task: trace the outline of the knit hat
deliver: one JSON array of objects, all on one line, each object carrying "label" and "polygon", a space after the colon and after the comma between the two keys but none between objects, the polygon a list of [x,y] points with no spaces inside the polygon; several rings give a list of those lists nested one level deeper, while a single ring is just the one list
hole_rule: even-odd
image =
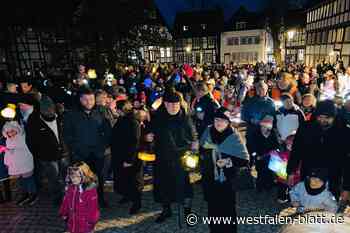
[{"label": "knit hat", "polygon": [[219,118],[224,119],[230,122],[229,111],[224,107],[220,107],[222,108],[217,109],[214,115],[214,118]]},{"label": "knit hat", "polygon": [[272,116],[268,115],[267,115],[260,121],[259,125],[260,123],[260,126],[264,126],[264,127],[272,129],[273,127],[273,120],[274,120]]},{"label": "knit hat", "polygon": [[307,173],[307,177],[309,178],[313,177],[318,178],[324,182],[325,183],[327,182],[328,178],[328,173],[327,169],[321,168],[314,168],[310,169]]},{"label": "knit hat", "polygon": [[331,117],[335,117],[337,113],[336,105],[335,105],[334,101],[330,100],[324,100],[326,101],[322,101],[317,104],[316,109],[314,115],[317,116],[323,115]]},{"label": "knit hat", "polygon": [[49,111],[49,109],[55,108],[55,104],[54,103],[50,97],[45,95],[45,96],[42,97],[40,101],[40,111],[41,113],[45,113]]},{"label": "knit hat", "polygon": [[163,97],[163,101],[165,102],[174,103],[180,102],[180,97],[176,92],[169,90],[165,92]]}]

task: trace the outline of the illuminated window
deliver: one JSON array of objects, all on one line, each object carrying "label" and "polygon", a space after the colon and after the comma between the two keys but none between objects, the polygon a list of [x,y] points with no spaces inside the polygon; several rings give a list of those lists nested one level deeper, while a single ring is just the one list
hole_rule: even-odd
[{"label": "illuminated window", "polygon": [[166,57],[169,57],[167,58],[171,57],[171,48],[169,47],[167,48],[166,49]]},{"label": "illuminated window", "polygon": [[183,31],[188,31],[189,30],[189,26],[184,25],[183,27]]}]

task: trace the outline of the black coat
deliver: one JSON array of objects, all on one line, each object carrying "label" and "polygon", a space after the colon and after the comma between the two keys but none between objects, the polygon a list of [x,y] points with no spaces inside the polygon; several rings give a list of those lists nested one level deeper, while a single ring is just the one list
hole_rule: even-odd
[{"label": "black coat", "polygon": [[27,135],[26,135],[29,140],[30,144],[28,145],[35,159],[38,159],[42,161],[59,161],[62,157],[64,147],[63,142],[63,121],[59,118],[56,119],[57,125],[59,141],[53,131],[49,127],[40,117],[37,118],[30,118],[26,127],[27,131]]},{"label": "black coat", "polygon": [[252,141],[247,142],[247,147],[249,147],[252,153],[256,152],[256,156],[262,156],[266,155],[270,151],[278,149],[280,147],[277,138],[275,131],[272,131],[269,137],[267,138],[263,136],[260,130],[260,128],[256,128],[258,129],[254,131],[253,136],[254,140]]},{"label": "black coat", "polygon": [[348,157],[350,149],[349,144],[350,129],[337,122],[329,129],[324,132],[316,121],[310,121],[312,122],[307,122],[299,128],[295,137],[292,151],[288,162],[287,171],[288,174],[292,174],[296,170],[301,162],[301,175],[304,179],[308,171],[312,168],[326,168],[329,174],[330,186],[331,191],[337,193],[341,187],[341,183],[342,177],[349,177],[349,171],[348,167],[349,165],[347,155]]},{"label": "black coat", "polygon": [[192,194],[192,190],[189,183],[189,175],[181,165],[180,159],[184,152],[191,149],[191,143],[197,139],[197,135],[193,124],[190,117],[181,110],[176,116],[170,116],[163,105],[155,114],[150,124],[150,131],[155,134],[155,139],[154,149],[156,156],[156,160],[154,164],[154,193],[155,201],[164,203],[165,202],[182,202],[186,198],[191,198]]},{"label": "black coat", "polygon": [[[139,122],[135,118],[132,113],[118,119],[112,130],[112,142],[111,146],[112,158],[112,166],[116,177],[114,186],[117,192],[125,196],[130,196],[134,195],[135,190],[141,191],[143,186],[142,167],[142,162],[137,157],[141,133],[141,128]],[[124,161],[133,165],[130,167],[124,168],[123,165]]]},{"label": "black coat", "polygon": [[88,114],[84,112],[82,108],[77,109],[66,113],[64,117],[64,128],[63,132],[65,142],[69,149],[72,154],[73,160],[83,160],[88,158],[92,154],[98,157],[103,157],[106,147],[110,145],[111,127],[108,121],[98,110],[94,109]]},{"label": "black coat", "polygon": [[199,99],[199,101],[195,103],[194,107],[195,111],[199,106],[204,112],[204,119],[202,120],[196,119],[196,123],[198,134],[199,135],[201,136],[204,131],[208,126],[213,124],[214,120],[215,111],[219,108],[219,105],[213,99],[210,95],[211,94],[207,94]]}]

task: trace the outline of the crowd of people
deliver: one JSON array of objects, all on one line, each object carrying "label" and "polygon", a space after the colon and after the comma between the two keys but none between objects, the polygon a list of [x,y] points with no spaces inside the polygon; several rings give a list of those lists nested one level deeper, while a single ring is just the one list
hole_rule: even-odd
[{"label": "crowd of people", "polygon": [[[350,132],[350,67],[345,69],[341,63],[334,66],[319,63],[316,67],[292,64],[282,67],[271,64],[258,63],[254,65],[239,66],[234,64],[211,67],[198,65],[156,64],[141,66],[116,66],[99,75],[93,70],[80,65],[75,78],[71,79],[61,76],[22,77],[17,79],[2,79],[0,99],[1,113],[0,179],[1,183],[0,203],[12,201],[11,180],[15,179],[21,188],[21,196],[15,200],[18,206],[34,206],[45,186],[54,205],[60,207],[59,213],[66,222],[69,232],[92,232],[99,218],[99,208],[108,208],[109,204],[104,195],[104,182],[113,181],[114,192],[121,195],[120,203],[130,203],[129,215],[135,215],[141,210],[145,165],[152,166],[154,200],[162,205],[162,213],[156,218],[156,223],[162,223],[172,216],[172,204],[176,202],[186,216],[192,212],[191,202],[194,196],[189,174],[196,166],[201,174],[204,198],[208,205],[208,217],[236,217],[236,195],[238,185],[240,168],[257,169],[256,189],[257,193],[278,189],[276,200],[280,203],[289,203],[300,210],[318,208],[334,212],[344,203],[350,200],[350,147],[346,144]],[[236,225],[209,225],[211,233],[236,232]],[[189,152],[194,157],[199,155],[199,164],[188,165],[184,160]],[[139,156],[141,152],[156,156],[153,162],[146,162]],[[238,131],[246,128],[244,136]]]}]

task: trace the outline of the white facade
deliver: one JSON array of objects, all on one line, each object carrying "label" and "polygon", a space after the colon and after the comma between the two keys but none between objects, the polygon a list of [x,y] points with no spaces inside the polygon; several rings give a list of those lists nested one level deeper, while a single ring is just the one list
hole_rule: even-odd
[{"label": "white facade", "polygon": [[251,30],[233,31],[225,32],[221,33],[220,58],[221,63],[226,64],[232,63],[247,64],[254,64],[257,62],[267,62],[272,59],[273,47],[273,42],[272,37],[266,30],[261,29],[257,30]]}]

